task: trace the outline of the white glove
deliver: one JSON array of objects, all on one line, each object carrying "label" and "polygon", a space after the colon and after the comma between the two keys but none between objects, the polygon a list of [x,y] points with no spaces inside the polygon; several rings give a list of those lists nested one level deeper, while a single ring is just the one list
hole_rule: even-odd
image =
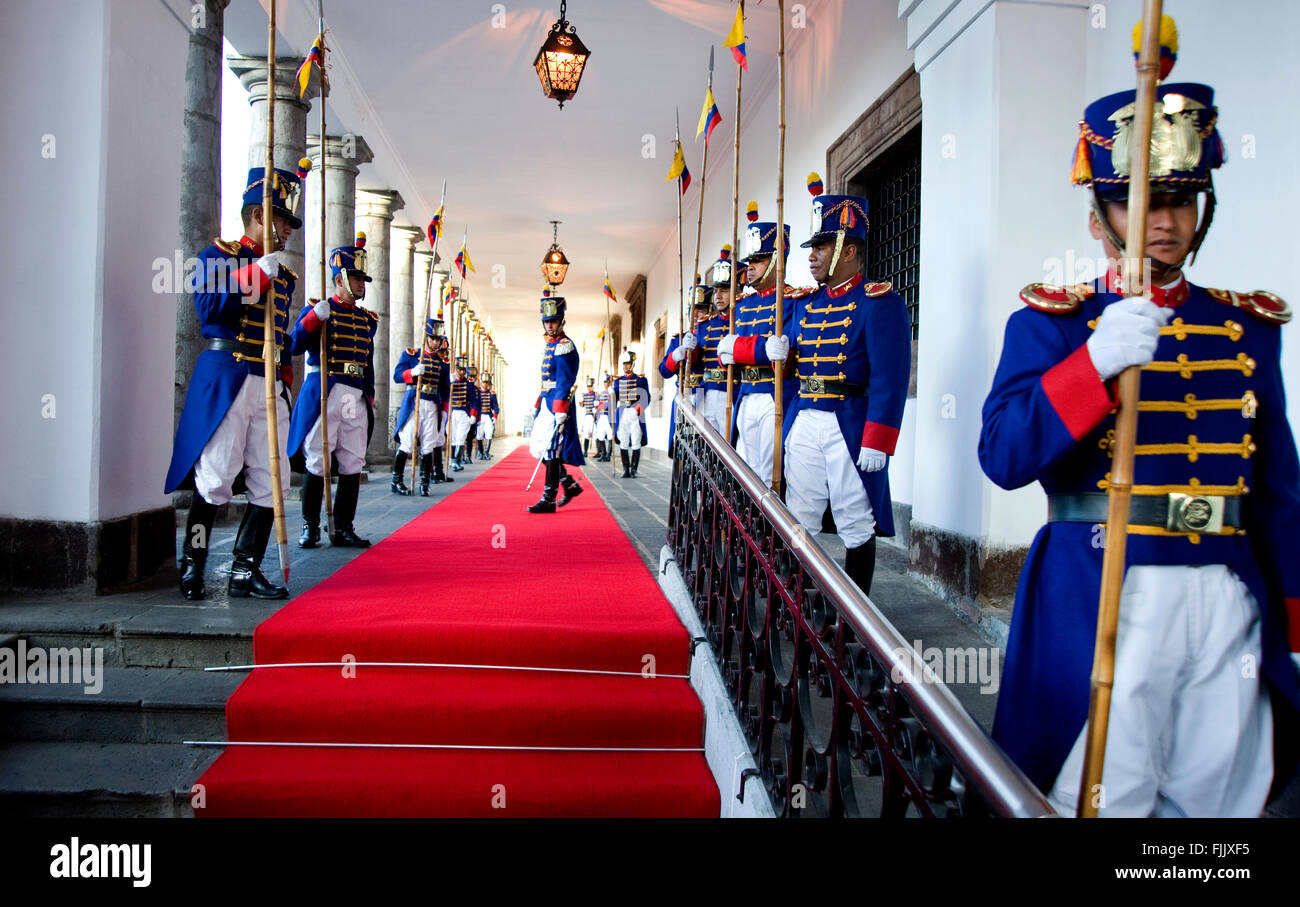
[{"label": "white glove", "polygon": [[417,378],[423,375],[426,371],[426,367],[422,364],[416,366],[410,370],[412,376]]},{"label": "white glove", "polygon": [[329,319],[331,309],[329,300],[320,300],[313,305],[313,311],[318,319],[323,322]]},{"label": "white glove", "polygon": [[282,253],[277,251],[262,256],[257,262],[258,265],[269,279],[274,279],[278,276],[281,265],[280,260]]},{"label": "white glove", "polygon": [[1103,310],[1096,328],[1087,341],[1089,355],[1101,379],[1108,380],[1130,366],[1143,366],[1152,361],[1159,339],[1159,328],[1164,325],[1172,314],[1172,309],[1162,308],[1147,300],[1134,298],[1112,303]]},{"label": "white glove", "polygon": [[568,414],[567,412],[558,412],[553,414],[554,416],[554,425],[557,432],[567,418]]},{"label": "white glove", "polygon": [[735,363],[734,352],[734,346],[739,336],[732,334],[728,334],[722,338],[719,342],[717,350],[719,361],[724,365],[732,365]]},{"label": "white glove", "polygon": [[695,333],[691,332],[683,337],[679,348],[683,348],[688,351],[696,348],[698,344],[698,339]]},{"label": "white glove", "polygon": [[857,466],[860,471],[867,472],[875,472],[884,468],[887,461],[887,455],[883,452],[867,447],[862,447],[858,456],[857,462]]},{"label": "white glove", "polygon": [[765,342],[765,352],[771,362],[783,361],[787,358],[790,346],[789,341],[784,335],[779,336],[771,336]]},{"label": "white glove", "polygon": [[674,362],[681,363],[686,358],[688,351],[684,346],[678,346],[673,350],[672,355]]}]

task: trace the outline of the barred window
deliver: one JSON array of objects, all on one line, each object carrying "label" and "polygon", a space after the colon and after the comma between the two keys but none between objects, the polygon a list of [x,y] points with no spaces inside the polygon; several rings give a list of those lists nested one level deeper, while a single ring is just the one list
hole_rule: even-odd
[{"label": "barred window", "polygon": [[919,263],[921,164],[921,130],[918,124],[899,139],[851,180],[850,192],[867,198],[869,205],[868,249],[866,275],[871,280],[890,281],[906,302],[911,320],[912,340],[918,339],[919,301]]}]

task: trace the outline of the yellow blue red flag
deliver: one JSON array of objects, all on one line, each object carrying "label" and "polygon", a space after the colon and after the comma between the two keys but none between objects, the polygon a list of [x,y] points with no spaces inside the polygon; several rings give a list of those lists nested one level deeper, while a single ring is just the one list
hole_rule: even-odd
[{"label": "yellow blue red flag", "polygon": [[747,71],[748,70],[745,38],[744,31],[744,5],[743,0],[738,7],[736,18],[731,29],[723,43],[723,46],[729,47],[737,64]]}]

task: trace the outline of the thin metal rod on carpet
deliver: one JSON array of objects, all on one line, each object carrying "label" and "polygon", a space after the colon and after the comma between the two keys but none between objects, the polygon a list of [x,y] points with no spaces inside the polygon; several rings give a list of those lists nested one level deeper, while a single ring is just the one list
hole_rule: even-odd
[{"label": "thin metal rod on carpet", "polygon": [[500,750],[578,752],[671,752],[694,753],[704,752],[704,748],[630,747],[567,747],[545,746],[475,745],[438,744],[376,743],[308,742],[230,741],[182,741],[183,745],[206,746],[264,746],[374,748],[407,748],[461,750]]},{"label": "thin metal rod on carpet", "polygon": [[213,672],[224,671],[237,671],[270,668],[321,667],[339,668],[366,667],[410,667],[529,671],[620,676],[631,676],[648,678],[689,679],[689,675],[616,671],[604,670],[548,667],[486,665],[447,663],[360,662],[341,662],[280,663],[205,667],[205,671]]}]

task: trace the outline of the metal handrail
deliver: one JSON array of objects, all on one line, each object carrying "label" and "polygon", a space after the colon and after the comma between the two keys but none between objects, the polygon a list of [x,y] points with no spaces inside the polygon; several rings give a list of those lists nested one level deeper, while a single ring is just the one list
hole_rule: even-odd
[{"label": "metal handrail", "polygon": [[996,814],[1015,817],[1039,817],[1056,815],[1046,798],[968,713],[947,686],[808,531],[794,517],[781,500],[683,395],[676,402],[682,417],[699,433],[792,551],[819,588],[845,618],[859,639],[888,668],[890,677],[904,679],[898,685],[915,715],[923,721],[927,730],[950,753],[965,780]]}]

